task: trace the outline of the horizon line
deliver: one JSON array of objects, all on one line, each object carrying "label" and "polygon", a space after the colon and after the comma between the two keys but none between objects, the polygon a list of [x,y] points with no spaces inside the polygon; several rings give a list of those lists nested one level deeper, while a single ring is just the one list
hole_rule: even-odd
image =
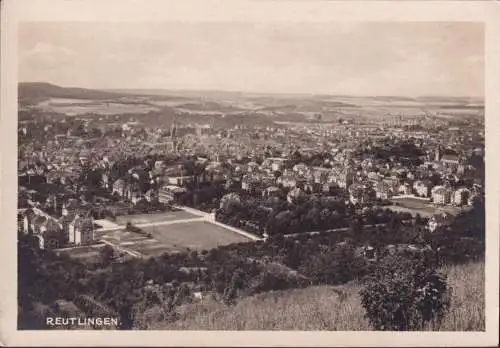
[{"label": "horizon line", "polygon": [[252,94],[283,95],[298,95],[321,96],[344,97],[390,97],[414,99],[421,98],[468,98],[481,99],[484,103],[485,96],[473,95],[452,95],[434,94],[412,96],[408,95],[379,95],[332,93],[333,92],[274,92],[264,91],[260,92],[254,91],[232,90],[216,89],[183,89],[146,87],[126,88],[100,88],[63,85],[51,82],[43,81],[18,81],[18,85],[23,83],[34,84],[47,84],[62,88],[74,88],[98,91],[106,92],[113,91],[153,91],[151,90],[170,92],[211,92],[229,93]]}]

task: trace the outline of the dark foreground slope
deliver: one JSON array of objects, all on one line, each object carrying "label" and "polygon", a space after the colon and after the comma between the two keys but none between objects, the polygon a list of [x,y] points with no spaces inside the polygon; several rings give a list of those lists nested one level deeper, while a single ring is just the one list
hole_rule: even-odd
[{"label": "dark foreground slope", "polygon": [[[341,286],[322,286],[282,291],[270,292],[257,295],[242,300],[232,307],[227,307],[217,303],[209,302],[187,305],[180,311],[181,319],[172,323],[153,323],[150,328],[155,329],[210,330],[331,330],[336,331],[371,330],[369,323],[364,317],[364,313],[358,293],[360,286],[352,283]],[[484,263],[477,262],[463,265],[453,266],[444,269],[448,276],[448,283],[453,289],[451,308],[440,327],[428,328],[432,330],[449,331],[480,331],[485,330],[484,287],[485,289]]]}]

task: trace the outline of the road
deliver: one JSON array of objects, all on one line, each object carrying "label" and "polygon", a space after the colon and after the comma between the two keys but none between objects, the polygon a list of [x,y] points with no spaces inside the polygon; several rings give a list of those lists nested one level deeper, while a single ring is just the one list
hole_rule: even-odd
[{"label": "road", "polygon": [[[307,234],[308,235],[317,235],[323,233],[340,232],[344,232],[348,231],[350,227],[343,227],[345,228],[329,229],[330,230],[316,231],[304,232],[300,233],[288,234],[284,235],[285,238],[295,237]],[[377,224],[375,225],[364,225],[363,228],[369,228],[385,226],[388,224]]]}]

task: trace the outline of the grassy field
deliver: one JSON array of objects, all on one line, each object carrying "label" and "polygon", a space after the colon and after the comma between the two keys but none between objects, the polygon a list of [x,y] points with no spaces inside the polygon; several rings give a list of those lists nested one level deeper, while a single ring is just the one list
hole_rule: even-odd
[{"label": "grassy field", "polygon": [[123,230],[106,231],[99,234],[99,238],[125,249],[138,252],[145,256],[159,256],[166,252],[180,252],[189,250],[208,250],[217,247],[217,246],[250,241],[246,237],[207,222],[196,222],[178,223],[167,225],[161,225],[141,228],[146,233],[151,233],[153,238],[148,238],[143,235]]},{"label": "grassy field", "polygon": [[189,248],[193,250],[211,249],[221,245],[225,245],[229,244],[249,241],[249,239],[236,233],[210,223],[201,221],[202,222],[191,222],[142,228],[146,232],[152,233],[153,237],[158,240],[163,244],[179,248]]},{"label": "grassy field", "polygon": [[[413,215],[419,214],[424,217],[429,217],[435,214],[442,212],[446,212],[452,215],[456,215],[462,210],[458,207],[450,206],[441,206],[439,207],[431,203],[427,202],[423,200],[408,198],[395,198],[390,200],[399,205],[392,205],[384,207],[399,212],[407,212]],[[463,208],[467,210],[467,207]]]},{"label": "grassy field", "polygon": [[67,255],[72,258],[77,259],[83,262],[92,261],[98,259],[102,249],[106,244],[95,244],[97,245],[86,246],[71,248],[67,248],[56,251],[63,255]]},{"label": "grassy field", "polygon": [[[218,303],[212,302],[188,305],[180,310],[181,319],[170,324],[160,323],[153,325],[150,329],[211,330],[323,330],[338,331],[371,330],[369,322],[365,319],[358,292],[360,288],[358,284],[348,284],[343,286],[323,286],[292,290],[266,293],[243,299],[233,307],[228,308]],[[453,287],[452,306],[439,327],[429,327],[428,330],[451,331],[485,331],[484,304],[484,264],[480,263],[448,267],[444,270],[448,275],[448,284]]]},{"label": "grassy field", "polygon": [[109,242],[121,248],[137,252],[145,256],[158,256],[166,252],[173,252],[178,250],[171,246],[165,245],[156,239],[147,237],[133,232],[122,230],[116,230],[114,231],[108,231],[103,233],[100,238]]},{"label": "grassy field", "polygon": [[116,223],[122,225],[126,225],[127,222],[131,222],[133,224],[140,224],[158,222],[170,221],[175,220],[197,218],[197,216],[181,210],[175,211],[162,213],[144,214],[131,215],[119,216],[117,218]]}]

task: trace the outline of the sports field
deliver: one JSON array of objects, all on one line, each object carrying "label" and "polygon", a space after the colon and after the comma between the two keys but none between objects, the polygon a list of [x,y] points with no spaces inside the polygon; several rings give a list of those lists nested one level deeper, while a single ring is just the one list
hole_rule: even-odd
[{"label": "sports field", "polygon": [[140,224],[148,223],[169,221],[174,220],[184,219],[197,218],[198,216],[189,213],[182,210],[177,210],[179,211],[174,211],[162,213],[144,214],[130,215],[118,216],[116,222],[117,224],[122,225],[126,225],[127,222],[130,222],[135,225]]},{"label": "sports field", "polygon": [[122,230],[106,231],[98,238],[100,238],[123,250],[132,252],[134,254],[138,254],[144,256],[155,256],[160,255],[166,252],[171,252],[175,251],[175,248],[170,247],[153,238],[148,238],[142,235],[128,231]]},{"label": "sports field", "polygon": [[145,256],[158,256],[164,253],[183,252],[189,250],[208,250],[223,245],[249,241],[249,239],[234,232],[212,224],[208,222],[195,222],[179,223],[167,225],[163,225],[141,228],[144,232],[152,234],[153,238],[147,238],[146,236],[123,230],[118,230],[102,232],[98,237],[120,248]]},{"label": "sports field", "polygon": [[166,245],[172,246],[181,250],[187,248],[194,250],[211,249],[223,245],[244,242],[248,242],[250,239],[226,229],[207,222],[199,221],[201,222],[191,222],[168,225],[143,228],[147,232],[152,233],[153,237]]}]

